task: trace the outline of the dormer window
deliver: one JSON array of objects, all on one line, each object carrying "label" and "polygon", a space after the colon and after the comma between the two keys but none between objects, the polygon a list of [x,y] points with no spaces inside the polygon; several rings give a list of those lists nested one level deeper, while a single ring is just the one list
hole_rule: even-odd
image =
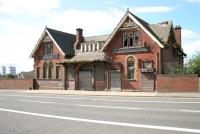
[{"label": "dormer window", "polygon": [[92,53],[94,46],[93,44],[90,44],[90,50]]},{"label": "dormer window", "polygon": [[95,48],[94,51],[97,51],[98,49],[96,42],[94,45]]},{"label": "dormer window", "polygon": [[81,44],[81,50],[82,54],[84,52],[91,52],[100,50],[102,48],[103,44],[102,42],[97,42],[93,43],[89,44],[90,43],[86,44]]},{"label": "dormer window", "polygon": [[124,32],[123,35],[123,47],[136,47],[140,45],[139,38],[139,31],[134,31],[136,32],[128,32],[130,33]]},{"label": "dormer window", "polygon": [[81,46],[81,52],[85,52],[85,45],[83,43]]}]

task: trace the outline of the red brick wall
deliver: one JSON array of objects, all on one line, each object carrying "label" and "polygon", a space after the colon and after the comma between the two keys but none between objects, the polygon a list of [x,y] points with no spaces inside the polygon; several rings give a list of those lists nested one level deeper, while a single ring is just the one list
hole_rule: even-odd
[{"label": "red brick wall", "polygon": [[[157,52],[160,56],[160,48],[146,33],[142,30],[138,29],[140,32],[140,41],[143,46],[145,41],[150,48],[150,52],[129,53],[117,54],[113,53],[113,49],[122,47],[122,33],[125,31],[121,31],[117,32],[115,36],[109,44],[107,48],[105,50],[105,54],[106,52],[108,56],[112,58],[113,61],[120,62],[122,65],[122,89],[135,90],[137,90],[141,89],[141,74],[139,66],[139,59],[142,60],[152,60],[153,62],[153,66],[157,71],[160,66],[159,60],[157,58]],[[135,74],[136,79],[131,81],[126,79],[126,60],[128,56],[132,56],[135,58],[136,76]],[[132,30],[127,30],[130,31]]]},{"label": "red brick wall", "polygon": [[[56,64],[57,66],[56,62],[57,63],[64,59],[64,56],[55,44],[53,46],[53,54],[59,54],[59,58],[57,59],[46,60],[38,59],[37,56],[41,56],[43,52],[43,46],[45,45],[40,45],[35,54],[36,56],[36,58],[34,58],[34,78],[36,79],[37,74],[36,69],[38,67],[40,67],[40,75],[41,79],[43,77],[43,73],[41,72],[43,72],[42,68],[45,61],[47,64],[51,61],[53,64],[53,70],[52,79],[55,79],[56,77]],[[61,70],[62,78],[63,80],[64,78],[64,70],[63,66]],[[48,73],[47,74],[48,76]]]},{"label": "red brick wall", "polygon": [[1,79],[0,82],[0,89],[29,89],[30,86],[32,90],[33,88],[33,79],[21,79],[23,80],[19,79],[21,80],[15,79],[11,79],[9,80],[5,79]]},{"label": "red brick wall", "polygon": [[49,90],[54,89],[58,89],[62,90],[63,88],[63,83],[64,85],[63,81],[59,80],[37,80],[36,82],[38,83],[39,87],[39,89],[48,89]]},{"label": "red brick wall", "polygon": [[198,92],[199,90],[199,80],[198,75],[182,74],[164,74],[162,75],[157,75],[156,87],[158,92]]}]

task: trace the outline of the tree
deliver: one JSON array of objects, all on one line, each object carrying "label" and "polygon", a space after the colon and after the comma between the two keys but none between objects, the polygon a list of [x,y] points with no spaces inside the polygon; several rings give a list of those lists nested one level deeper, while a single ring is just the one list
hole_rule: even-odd
[{"label": "tree", "polygon": [[15,75],[9,74],[7,74],[6,77],[6,79],[15,79]]},{"label": "tree", "polygon": [[196,74],[200,75],[200,52],[192,56],[192,58],[188,59],[185,64],[184,67],[176,65],[172,66],[170,70],[170,73],[173,74]]},{"label": "tree", "polygon": [[187,64],[188,67],[187,67],[190,72],[195,74],[199,74],[200,76],[200,52],[198,53],[191,57],[193,58],[189,59],[188,63]]}]

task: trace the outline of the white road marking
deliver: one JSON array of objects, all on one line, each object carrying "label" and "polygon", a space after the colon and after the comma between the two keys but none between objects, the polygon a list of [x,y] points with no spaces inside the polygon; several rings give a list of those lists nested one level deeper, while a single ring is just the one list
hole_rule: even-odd
[{"label": "white road marking", "polygon": [[111,99],[92,99],[90,100],[99,101],[104,101],[119,102],[131,102],[146,103],[168,103],[166,104],[170,103],[174,104],[172,103],[177,104],[200,104],[200,102],[192,101],[158,101],[144,100],[117,100],[113,99],[115,100]]},{"label": "white road marking", "polygon": [[51,104],[55,104],[55,102],[51,102],[41,101],[37,101],[25,100],[18,100],[24,102],[36,103],[40,103]]},{"label": "white road marking", "polygon": [[129,123],[115,122],[109,121],[97,120],[89,119],[79,118],[71,117],[61,116],[45,114],[35,113],[23,111],[21,111],[9,109],[0,108],[0,111],[15,113],[27,115],[37,116],[41,117],[50,118],[66,120],[81,122],[85,122],[99,124],[111,125],[120,126],[128,127],[143,128],[151,129],[164,130],[174,131],[185,132],[196,133],[200,133],[200,129],[181,128],[175,127],[161,126],[153,125],[137,124]]},{"label": "white road marking", "polygon": [[200,111],[194,110],[180,110],[178,111],[185,112],[196,113],[200,113]]},{"label": "white road marking", "polygon": [[85,105],[79,104],[78,106],[84,107],[88,107],[99,108],[103,108],[116,109],[123,109],[134,110],[138,110],[143,108],[138,108],[128,107],[124,107],[112,106],[108,106],[94,105]]}]

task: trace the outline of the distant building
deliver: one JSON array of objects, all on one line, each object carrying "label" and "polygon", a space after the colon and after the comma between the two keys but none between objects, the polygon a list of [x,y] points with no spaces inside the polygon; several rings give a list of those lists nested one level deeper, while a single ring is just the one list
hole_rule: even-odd
[{"label": "distant building", "polygon": [[29,71],[31,72],[22,72],[18,74],[18,79],[33,79],[33,71]]},{"label": "distant building", "polygon": [[1,69],[1,73],[2,75],[6,75],[6,66],[2,66]]},{"label": "distant building", "polygon": [[9,74],[16,75],[16,67],[12,66],[10,66],[9,69]]}]

